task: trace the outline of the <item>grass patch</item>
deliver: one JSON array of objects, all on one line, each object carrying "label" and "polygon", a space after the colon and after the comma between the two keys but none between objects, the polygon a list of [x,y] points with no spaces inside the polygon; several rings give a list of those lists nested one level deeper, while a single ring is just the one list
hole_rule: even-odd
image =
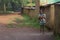
[{"label": "grass patch", "polygon": [[60,40],[60,35],[57,35],[55,38],[55,40]]},{"label": "grass patch", "polygon": [[31,18],[27,15],[25,14],[23,15],[24,19],[24,20],[23,24],[24,22],[26,26],[29,26],[35,28],[40,28],[40,23],[39,25],[38,18],[37,17]]},{"label": "grass patch", "polygon": [[13,24],[11,23],[9,23],[7,27],[10,28],[14,28]]},{"label": "grass patch", "polygon": [[[25,18],[22,20],[18,18],[14,18],[16,19],[12,21],[16,23],[17,23],[16,27],[32,27],[33,28],[40,29],[40,27],[37,17],[31,18],[27,15],[25,14],[21,15]],[[13,28],[13,24],[11,22],[8,26],[10,29],[10,27]]]}]

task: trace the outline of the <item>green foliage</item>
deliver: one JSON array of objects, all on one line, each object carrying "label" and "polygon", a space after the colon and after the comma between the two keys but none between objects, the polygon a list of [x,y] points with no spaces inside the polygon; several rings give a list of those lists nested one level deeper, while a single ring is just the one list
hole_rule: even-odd
[{"label": "green foliage", "polygon": [[24,19],[22,23],[23,26],[26,26],[36,28],[40,28],[40,26],[37,18],[32,18],[32,19],[27,15],[23,14],[25,15],[23,15]]},{"label": "green foliage", "polygon": [[55,38],[55,40],[60,40],[60,36],[58,34]]},{"label": "green foliage", "polygon": [[16,6],[16,7],[20,7],[22,3],[21,4],[21,0],[0,0],[0,7],[1,11],[5,12],[4,11],[4,5],[5,3],[5,7],[6,11],[13,11],[12,7],[11,2],[14,2]]},{"label": "green foliage", "polygon": [[[38,21],[37,18],[32,18],[32,19],[27,15],[23,14],[25,15],[21,15],[25,18],[22,20],[18,18],[14,18],[16,19],[12,21],[16,23],[17,23],[16,26],[17,27],[30,27],[38,29],[40,29],[40,26]],[[13,29],[13,25],[9,24],[9,28],[11,25]]]},{"label": "green foliage", "polygon": [[13,24],[11,23],[9,23],[7,27],[10,28],[14,28]]}]

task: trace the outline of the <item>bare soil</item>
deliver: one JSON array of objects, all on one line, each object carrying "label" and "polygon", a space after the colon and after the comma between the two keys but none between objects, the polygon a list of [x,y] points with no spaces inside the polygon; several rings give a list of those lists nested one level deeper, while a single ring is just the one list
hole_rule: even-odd
[{"label": "bare soil", "polygon": [[15,28],[8,28],[6,27],[9,22],[13,20],[15,20],[15,18],[18,18],[23,19],[23,16],[19,15],[14,15],[10,14],[12,15],[0,15],[0,40],[53,40],[53,39],[52,35],[54,34],[47,33],[49,34],[44,34],[44,35],[40,33],[40,30],[38,30],[31,28],[27,27]]}]

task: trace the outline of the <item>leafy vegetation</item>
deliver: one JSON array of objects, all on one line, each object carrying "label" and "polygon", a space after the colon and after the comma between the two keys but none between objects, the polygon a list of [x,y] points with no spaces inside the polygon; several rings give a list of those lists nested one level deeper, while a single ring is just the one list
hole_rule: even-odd
[{"label": "leafy vegetation", "polygon": [[21,8],[21,0],[0,0],[0,11],[3,11],[4,13],[8,11],[14,11],[18,9],[20,6]]},{"label": "leafy vegetation", "polygon": [[55,38],[55,40],[60,40],[60,35],[57,35]]},{"label": "leafy vegetation", "polygon": [[[38,29],[40,29],[40,26],[38,21],[37,18],[31,18],[27,15],[23,14],[25,15],[21,15],[25,18],[22,20],[18,18],[14,18],[17,19],[12,21],[16,23],[15,27],[30,27]],[[9,28],[13,28],[13,26],[11,22],[8,26],[9,26]],[[12,27],[10,27],[10,26],[11,26]]]},{"label": "leafy vegetation", "polygon": [[24,22],[28,24],[25,25],[27,25],[38,28],[40,27],[37,17],[36,18],[32,18],[32,19],[28,16],[24,16],[25,18]]}]

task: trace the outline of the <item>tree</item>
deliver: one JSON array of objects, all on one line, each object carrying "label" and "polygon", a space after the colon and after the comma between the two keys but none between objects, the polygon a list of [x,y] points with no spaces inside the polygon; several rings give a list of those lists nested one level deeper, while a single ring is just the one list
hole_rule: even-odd
[{"label": "tree", "polygon": [[2,0],[2,2],[4,10],[3,9],[4,13],[8,10],[7,9],[12,11],[16,11],[16,10],[20,5],[21,7],[21,0]]},{"label": "tree", "polygon": [[4,12],[6,12],[6,6],[4,2]]},{"label": "tree", "polygon": [[40,0],[35,0],[35,4],[36,4],[35,8],[36,10],[35,14],[37,15],[39,13],[40,7]]},{"label": "tree", "polygon": [[1,0],[1,1],[3,5],[3,9],[4,7],[3,11],[5,14],[6,10],[6,3],[9,1],[7,0]]}]

